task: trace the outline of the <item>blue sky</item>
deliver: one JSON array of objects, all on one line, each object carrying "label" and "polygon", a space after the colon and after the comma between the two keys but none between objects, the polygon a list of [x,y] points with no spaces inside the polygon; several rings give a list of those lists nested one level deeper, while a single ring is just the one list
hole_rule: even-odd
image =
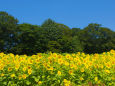
[{"label": "blue sky", "polygon": [[81,29],[85,27],[90,23],[95,23],[102,24],[103,27],[107,27],[115,31],[115,0],[1,0],[0,3],[0,11],[5,11],[12,15],[19,20],[19,23],[30,23],[36,25],[41,25],[43,22],[45,20],[49,18],[50,18],[59,23],[62,23],[70,27],[71,28],[76,27]]}]

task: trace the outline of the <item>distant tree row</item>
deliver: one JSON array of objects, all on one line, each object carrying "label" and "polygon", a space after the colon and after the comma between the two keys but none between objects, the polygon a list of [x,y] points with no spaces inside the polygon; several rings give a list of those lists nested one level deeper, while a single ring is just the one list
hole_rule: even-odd
[{"label": "distant tree row", "polygon": [[25,23],[21,24],[18,24],[18,20],[12,16],[5,12],[0,12],[0,52],[10,53],[19,54],[23,54],[32,55],[32,54],[48,52],[50,51],[58,53],[70,53],[83,52],[91,54],[92,53],[100,53],[111,50],[111,49],[115,49],[115,32],[109,29],[110,28],[101,27],[101,25],[100,24],[92,23],[83,29],[77,28],[73,28],[71,29],[67,26],[63,24],[57,23],[54,21],[50,19],[46,20],[42,25],[34,25]]}]

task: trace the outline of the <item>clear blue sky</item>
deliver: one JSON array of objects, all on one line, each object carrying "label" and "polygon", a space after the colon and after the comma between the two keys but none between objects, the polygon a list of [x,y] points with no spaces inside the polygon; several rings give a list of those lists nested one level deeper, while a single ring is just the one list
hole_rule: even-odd
[{"label": "clear blue sky", "polygon": [[40,25],[44,22],[43,21],[49,18],[50,18],[59,23],[62,23],[70,27],[70,28],[75,27],[81,28],[81,29],[85,27],[90,23],[98,23],[103,25],[101,26],[107,27],[115,31],[115,0],[1,0],[0,3],[0,11],[5,11],[12,15],[19,20],[19,23],[28,23]]}]

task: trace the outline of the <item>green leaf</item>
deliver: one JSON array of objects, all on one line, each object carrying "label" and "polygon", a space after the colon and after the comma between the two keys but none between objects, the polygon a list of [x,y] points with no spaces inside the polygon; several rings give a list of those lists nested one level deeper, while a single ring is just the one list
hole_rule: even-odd
[{"label": "green leaf", "polygon": [[3,82],[4,85],[7,85],[7,82]]},{"label": "green leaf", "polygon": [[31,77],[35,79],[37,77],[33,76]]},{"label": "green leaf", "polygon": [[2,77],[0,77],[0,81],[4,80],[2,78]]},{"label": "green leaf", "polygon": [[39,80],[39,78],[34,78],[37,83]]},{"label": "green leaf", "polygon": [[26,80],[26,84],[29,85],[31,84],[31,82],[27,81]]}]

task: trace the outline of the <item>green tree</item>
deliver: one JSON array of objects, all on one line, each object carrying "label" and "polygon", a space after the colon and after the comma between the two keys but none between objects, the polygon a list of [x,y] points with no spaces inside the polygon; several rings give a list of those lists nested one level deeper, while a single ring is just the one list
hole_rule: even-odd
[{"label": "green tree", "polygon": [[56,41],[49,41],[48,44],[48,51],[51,51],[57,53],[61,52],[60,47],[62,46]]},{"label": "green tree", "polygon": [[25,23],[23,24],[19,24],[17,28],[17,32],[16,30],[17,34],[16,35],[17,39],[16,44],[15,46],[11,48],[11,52],[15,53],[14,52],[16,53],[14,54],[26,54],[31,55],[36,53],[36,48],[35,50],[36,46],[35,48],[36,44],[36,42],[37,38],[36,38],[39,28],[38,26]]},{"label": "green tree", "polygon": [[71,41],[72,50],[72,54],[74,51],[74,53],[78,52],[82,52],[83,50],[83,46],[80,41],[78,37],[79,36],[74,36]]},{"label": "green tree", "polygon": [[[91,24],[90,24],[82,30],[79,32],[79,37],[81,41],[84,46],[84,52],[89,53],[101,53],[105,51],[109,51],[109,50],[114,48],[114,47],[113,43],[111,39],[112,39],[114,35],[111,34],[113,34],[113,30],[112,32],[111,30],[107,28],[102,27],[100,26],[102,25],[93,23]],[[111,44],[112,42],[112,46]]]},{"label": "green tree", "polygon": [[15,31],[18,21],[17,19],[10,15],[6,12],[1,11],[0,14],[0,50],[6,52],[8,52],[9,51],[11,47],[15,45],[14,41],[15,37]]},{"label": "green tree", "polygon": [[72,38],[74,36],[78,36],[78,32],[82,30],[79,28],[72,28]]},{"label": "green tree", "polygon": [[[65,37],[70,38],[71,36],[71,32],[70,28],[65,25],[57,23],[54,21],[50,19],[49,19],[45,21],[41,26],[43,33],[42,35],[45,35],[43,36],[47,38],[44,38],[48,40],[47,43],[48,44],[46,49],[49,49],[46,51],[54,51],[59,52],[62,50],[59,48],[60,47],[58,46],[63,47],[58,40],[60,40],[64,38]],[[59,47],[56,47],[57,46]]]}]

